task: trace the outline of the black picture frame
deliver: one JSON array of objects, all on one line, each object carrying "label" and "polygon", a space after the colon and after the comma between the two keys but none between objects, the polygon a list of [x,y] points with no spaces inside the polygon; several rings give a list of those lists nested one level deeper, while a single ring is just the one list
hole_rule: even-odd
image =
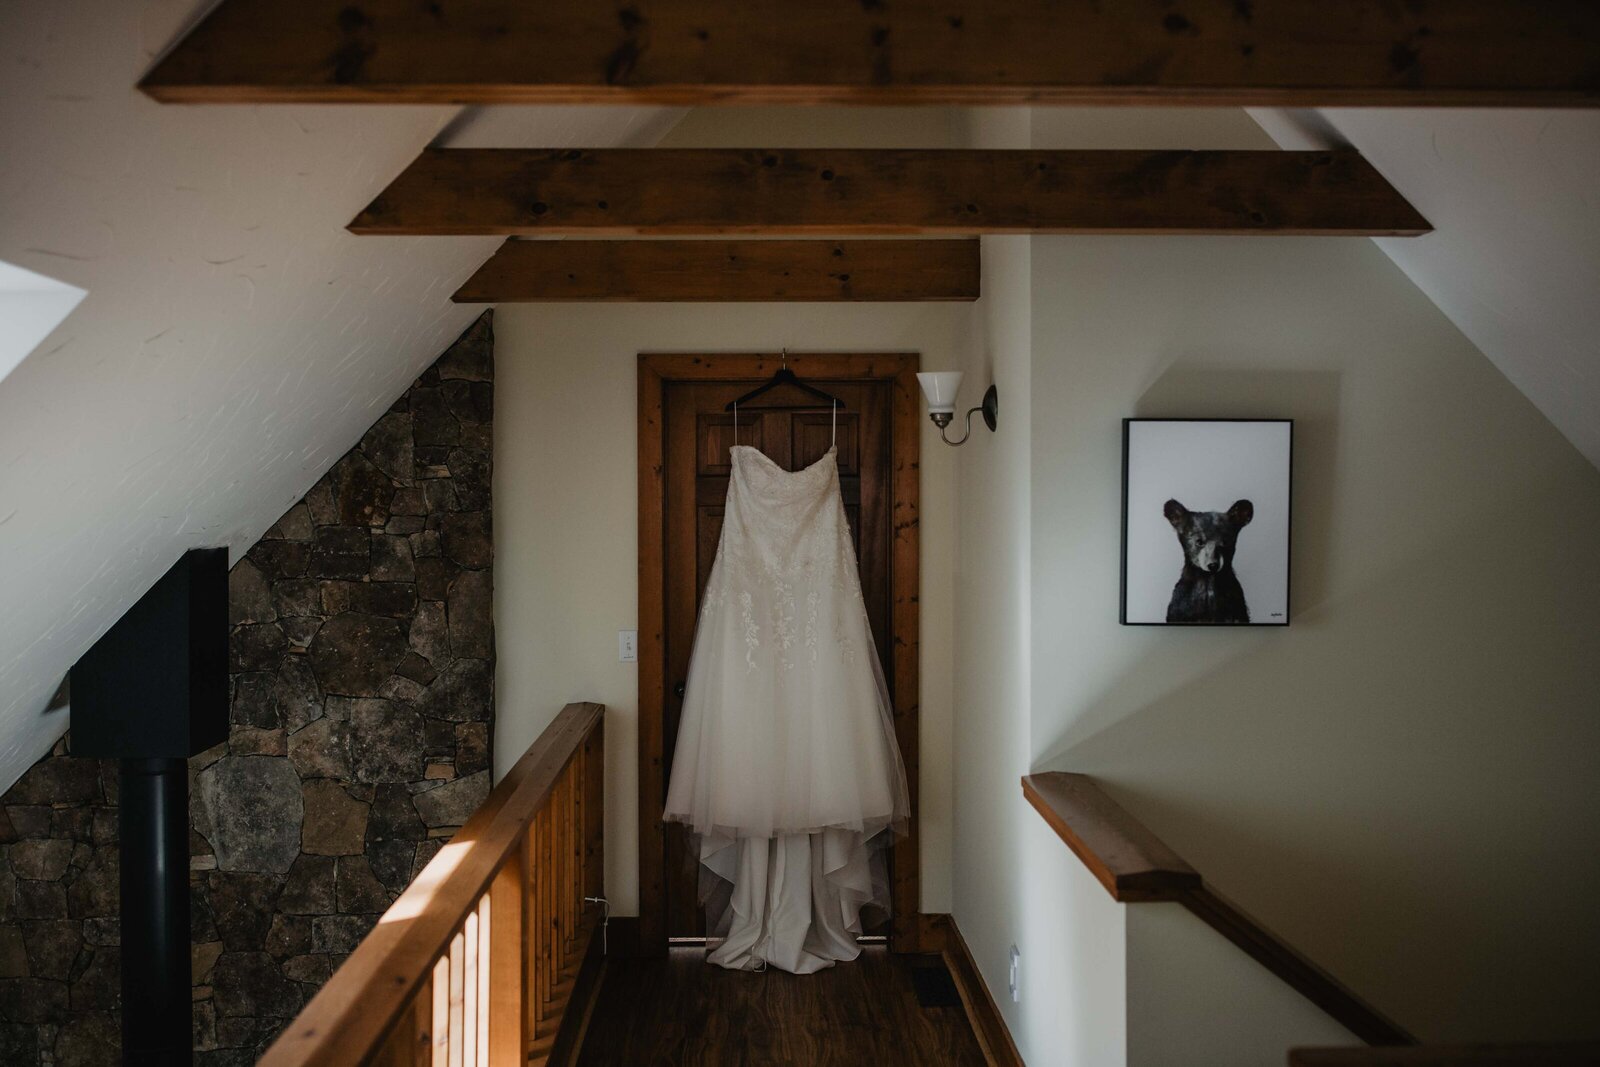
[{"label": "black picture frame", "polygon": [[[1294,420],[1265,418],[1192,418],[1172,417],[1150,418],[1131,417],[1122,420],[1122,488],[1119,623],[1130,626],[1243,627],[1288,626],[1292,620],[1292,570],[1294,471]],[[1135,460],[1133,453],[1135,426],[1152,423],[1190,424],[1198,428],[1220,424],[1270,424],[1285,427],[1287,431],[1282,457],[1283,478],[1281,515],[1282,531],[1282,589],[1281,612],[1277,611],[1277,601],[1270,601],[1261,618],[1251,609],[1248,621],[1175,620],[1141,617],[1130,618],[1130,478]],[[1180,563],[1180,584],[1188,572]],[[1146,561],[1135,560],[1132,565],[1137,566]],[[1137,614],[1149,615],[1148,609]]]}]

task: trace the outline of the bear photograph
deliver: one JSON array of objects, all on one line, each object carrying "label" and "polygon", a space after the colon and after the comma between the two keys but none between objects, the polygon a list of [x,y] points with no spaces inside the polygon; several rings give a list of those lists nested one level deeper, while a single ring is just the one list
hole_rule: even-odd
[{"label": "bear photograph", "polygon": [[1122,593],[1121,622],[1139,625],[1286,625],[1289,620],[1289,542],[1293,421],[1289,420],[1125,419],[1124,426]]}]

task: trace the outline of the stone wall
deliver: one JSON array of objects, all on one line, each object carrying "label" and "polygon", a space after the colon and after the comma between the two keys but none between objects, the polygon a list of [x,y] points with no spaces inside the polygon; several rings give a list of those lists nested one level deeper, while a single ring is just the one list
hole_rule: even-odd
[{"label": "stone wall", "polygon": [[[191,760],[193,928],[196,1064],[215,1067],[252,1063],[489,790],[493,704],[492,539],[491,535],[492,319],[487,313],[414,383],[353,448],[238,561],[230,574],[231,724],[228,742]],[[0,799],[0,1062],[71,1065],[117,1063],[118,942],[115,762],[73,759],[66,739]]]}]

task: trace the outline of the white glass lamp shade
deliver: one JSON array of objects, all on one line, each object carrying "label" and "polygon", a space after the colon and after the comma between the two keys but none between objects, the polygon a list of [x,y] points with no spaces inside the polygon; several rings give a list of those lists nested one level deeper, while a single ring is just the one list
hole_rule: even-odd
[{"label": "white glass lamp shade", "polygon": [[956,407],[956,397],[962,380],[964,376],[963,372],[933,372],[916,374],[927,400],[930,414],[953,414]]}]

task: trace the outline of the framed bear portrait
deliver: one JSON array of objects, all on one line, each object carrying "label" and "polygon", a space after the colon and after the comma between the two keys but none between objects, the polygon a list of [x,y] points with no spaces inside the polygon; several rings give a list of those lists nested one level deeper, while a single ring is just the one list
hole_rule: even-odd
[{"label": "framed bear portrait", "polygon": [[1123,420],[1123,493],[1121,623],[1128,625],[1288,625],[1290,618],[1290,547],[1293,420],[1161,419],[1132,418]]}]

